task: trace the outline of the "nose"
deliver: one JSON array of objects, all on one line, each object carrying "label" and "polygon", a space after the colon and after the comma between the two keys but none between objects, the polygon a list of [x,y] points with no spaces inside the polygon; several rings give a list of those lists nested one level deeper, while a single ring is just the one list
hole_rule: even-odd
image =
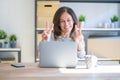
[{"label": "nose", "polygon": [[68,23],[66,19],[65,24],[65,26],[68,26]]}]

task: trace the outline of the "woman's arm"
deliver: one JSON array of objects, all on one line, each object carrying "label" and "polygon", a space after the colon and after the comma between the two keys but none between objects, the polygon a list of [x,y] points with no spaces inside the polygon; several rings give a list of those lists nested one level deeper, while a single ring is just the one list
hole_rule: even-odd
[{"label": "woman's arm", "polygon": [[78,57],[81,58],[83,58],[84,57],[86,53],[85,50],[85,46],[84,37],[81,32],[81,26],[79,22],[78,25],[75,25],[75,35],[74,39],[78,46],[77,49],[78,53]]},{"label": "woman's arm", "polygon": [[84,40],[83,40],[78,47],[77,56],[79,58],[84,58],[86,54],[85,48],[85,44]]}]

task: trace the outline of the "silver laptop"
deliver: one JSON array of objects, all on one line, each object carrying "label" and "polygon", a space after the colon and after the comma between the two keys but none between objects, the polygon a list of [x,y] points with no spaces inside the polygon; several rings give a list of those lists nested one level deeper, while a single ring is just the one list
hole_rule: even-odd
[{"label": "silver laptop", "polygon": [[77,63],[77,44],[74,42],[62,42],[52,41],[50,42],[40,42],[40,47],[39,45],[40,49],[40,67],[47,67],[51,68],[58,67],[67,67],[71,68],[72,67],[76,67]]}]

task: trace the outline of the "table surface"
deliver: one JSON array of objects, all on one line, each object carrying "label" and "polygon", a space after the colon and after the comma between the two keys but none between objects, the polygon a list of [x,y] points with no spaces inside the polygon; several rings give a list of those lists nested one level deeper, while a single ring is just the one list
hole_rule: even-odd
[{"label": "table surface", "polygon": [[41,80],[39,79],[46,80],[64,80],[68,79],[73,80],[92,80],[90,79],[95,80],[120,80],[120,65],[99,65],[96,67],[92,69],[86,69],[85,67],[79,66],[81,67],[71,68],[41,68],[40,69],[39,64],[38,62],[36,63],[21,63],[19,64],[23,64],[26,66],[22,68],[16,68],[12,66],[10,65],[12,64],[6,64],[0,63],[0,80]]}]

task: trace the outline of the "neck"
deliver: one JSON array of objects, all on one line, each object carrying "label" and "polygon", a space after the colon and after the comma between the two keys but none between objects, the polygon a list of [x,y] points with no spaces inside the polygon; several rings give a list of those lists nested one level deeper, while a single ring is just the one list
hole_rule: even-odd
[{"label": "neck", "polygon": [[62,32],[61,36],[63,37],[67,37],[67,38],[71,36],[69,35],[71,34],[67,33]]}]

